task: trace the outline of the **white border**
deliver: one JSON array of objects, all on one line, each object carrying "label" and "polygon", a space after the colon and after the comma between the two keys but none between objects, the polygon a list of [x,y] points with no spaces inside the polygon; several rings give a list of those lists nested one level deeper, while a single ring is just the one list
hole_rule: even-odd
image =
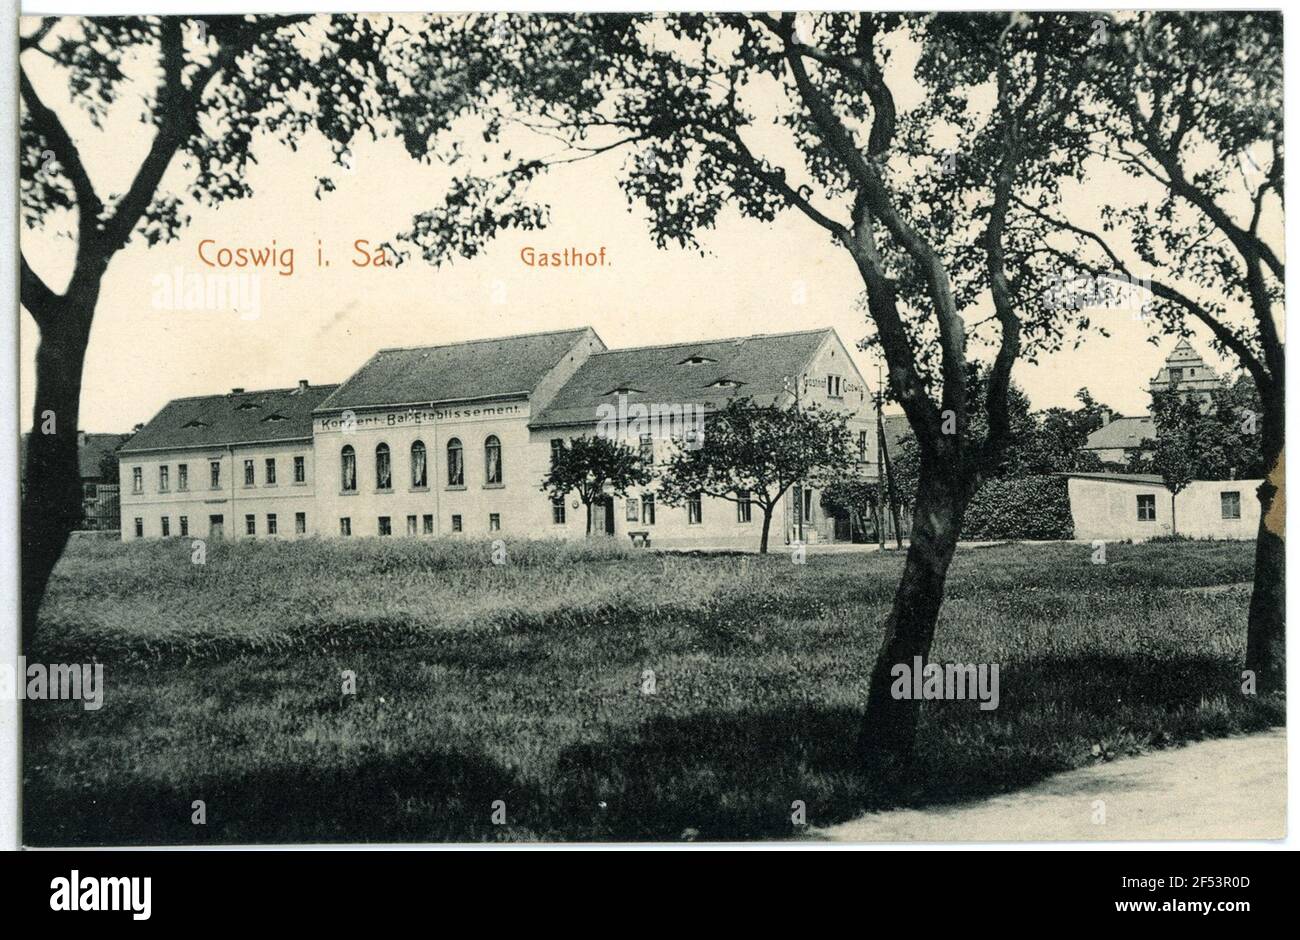
[{"label": "white border", "polygon": [[[16,311],[0,328],[0,396],[15,396],[0,409],[0,520],[0,596],[9,603],[0,619],[0,661],[18,661],[18,564],[17,401],[18,323],[16,250],[0,252],[0,290],[4,309]],[[898,851],[953,850],[1061,851],[1065,850],[1110,851],[1149,847],[1179,851],[1226,849],[1275,850],[1292,847],[1300,760],[1288,737],[1288,836],[1279,842],[1094,842],[840,845],[815,842],[728,844],[728,849],[816,851],[866,849]],[[0,177],[14,187],[0,214],[7,245],[17,246],[16,89],[17,18],[13,0],[3,0],[14,33],[4,45],[0,66],[0,121],[9,143],[0,159]],[[0,702],[0,849],[17,847],[20,779],[18,772],[18,702]],[[139,13],[196,14],[213,12],[213,0],[157,0],[147,3],[102,0],[65,3],[42,0],[23,5],[23,15],[105,15]],[[463,3],[406,2],[398,0],[376,3],[314,1],[231,5],[229,12],[465,12]],[[504,3],[493,10],[540,12],[664,10],[750,11],[754,3],[694,3],[580,2],[570,3]],[[1286,77],[1295,75],[1300,46],[1295,14],[1283,19]],[[1052,10],[1107,10],[1106,5],[1048,2],[998,4],[997,9]],[[963,10],[967,5],[953,2],[903,3],[872,3],[873,10]],[[782,9],[861,9],[861,3],[831,1],[819,3],[786,3]],[[429,846],[369,845],[301,846],[310,850],[369,849],[423,849]],[[1285,126],[1300,127],[1300,108],[1294,95],[1286,94]],[[1299,579],[1300,550],[1287,547],[1288,588]],[[1261,9],[1260,3],[1237,0],[1197,9]],[[1287,424],[1296,429],[1300,414],[1296,394],[1290,394],[1287,403]],[[559,850],[617,850],[623,845],[555,845]],[[1294,681],[1300,656],[1293,640],[1288,657],[1288,672]],[[1295,173],[1286,182],[1286,203],[1297,207]],[[1292,695],[1287,714],[1288,728],[1295,727],[1300,708]],[[1287,217],[1287,244],[1295,244],[1296,212]],[[295,846],[272,845],[247,847],[280,850]],[[663,845],[642,847],[657,850],[683,847]],[[1152,9],[1157,5],[1145,4],[1123,9]],[[1288,297],[1294,297],[1292,278],[1288,278]],[[505,846],[484,848],[550,848]],[[1293,318],[1288,304],[1287,327]]]}]

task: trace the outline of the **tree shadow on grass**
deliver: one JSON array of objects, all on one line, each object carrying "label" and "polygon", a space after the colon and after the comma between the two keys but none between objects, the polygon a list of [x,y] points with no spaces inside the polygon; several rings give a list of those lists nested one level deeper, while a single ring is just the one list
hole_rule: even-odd
[{"label": "tree shadow on grass", "polygon": [[[29,785],[25,793],[24,842],[29,845],[196,844],[312,842],[428,842],[517,840],[531,837],[511,824],[513,816],[537,799],[517,778],[481,754],[437,750],[429,753],[370,756],[349,766],[287,766],[255,771],[224,779],[215,778],[180,787],[158,782],[125,782],[121,787],[86,789],[74,792],[41,790]],[[192,821],[194,800],[203,800],[206,822],[199,826]],[[491,821],[495,800],[505,802],[505,825]]]},{"label": "tree shadow on grass", "polygon": [[[601,740],[558,745],[523,774],[514,755],[507,766],[480,751],[431,747],[428,752],[359,756],[356,762],[254,769],[238,777],[171,783],[123,781],[122,786],[63,790],[28,785],[25,794],[25,842],[36,845],[398,841],[755,839],[799,836],[811,826],[828,826],[871,810],[952,803],[1015,790],[1059,772],[1128,753],[1275,726],[1284,722],[1284,702],[1241,695],[1239,666],[1228,659],[1203,657],[1169,659],[1118,655],[1044,658],[1002,665],[999,708],[983,712],[971,701],[926,702],[912,769],[892,779],[874,779],[857,765],[852,748],[861,720],[856,708],[806,704],[784,709],[713,711],[659,717],[617,729]],[[205,801],[207,824],[192,825],[193,800]],[[505,825],[491,819],[495,800],[505,802]],[[521,739],[519,753],[539,742]]]}]

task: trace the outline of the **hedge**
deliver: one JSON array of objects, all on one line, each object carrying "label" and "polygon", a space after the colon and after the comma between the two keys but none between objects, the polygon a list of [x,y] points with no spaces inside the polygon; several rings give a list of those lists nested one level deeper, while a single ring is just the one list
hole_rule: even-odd
[{"label": "hedge", "polygon": [[1048,540],[1073,538],[1073,525],[1068,494],[1068,481],[1065,477],[1044,475],[990,480],[984,483],[972,499],[966,513],[961,535],[962,540],[991,540],[1014,539]]}]

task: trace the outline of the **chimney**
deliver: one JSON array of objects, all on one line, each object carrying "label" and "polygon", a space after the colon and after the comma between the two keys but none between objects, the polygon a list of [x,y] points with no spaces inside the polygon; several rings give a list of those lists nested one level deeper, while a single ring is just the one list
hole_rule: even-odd
[{"label": "chimney", "polygon": [[1101,411],[1101,427],[1104,427],[1111,423],[1112,417],[1111,411],[1107,408],[1103,408]]},{"label": "chimney", "polygon": [[309,387],[309,383],[307,379],[298,379],[298,392],[301,393],[305,392]]},{"label": "chimney", "polygon": [[231,395],[243,394],[246,390],[242,387],[236,387],[232,389]]},{"label": "chimney", "polygon": [[79,430],[77,433],[77,440],[78,448],[84,448],[86,441],[86,432],[83,430]]}]

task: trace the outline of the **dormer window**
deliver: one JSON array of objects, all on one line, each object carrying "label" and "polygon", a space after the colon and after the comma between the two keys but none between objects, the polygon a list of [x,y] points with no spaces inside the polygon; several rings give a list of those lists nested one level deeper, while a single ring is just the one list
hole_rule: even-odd
[{"label": "dormer window", "polygon": [[256,402],[243,402],[237,406],[237,410],[245,411],[250,410],[254,410],[260,407]]},{"label": "dormer window", "polygon": [[717,360],[698,355],[693,355],[681,361],[678,365],[698,365],[711,363],[715,363]]},{"label": "dormer window", "polygon": [[707,387],[712,388],[719,388],[732,389],[739,388],[743,383],[730,379],[721,379],[714,382]]},{"label": "dormer window", "polygon": [[622,386],[611,390],[605,394],[608,396],[614,396],[618,395],[625,396],[629,396],[633,394],[644,394],[643,390],[633,388],[626,386]]},{"label": "dormer window", "polygon": [[285,416],[278,413],[272,413],[261,419],[264,422],[277,422],[290,420]]},{"label": "dormer window", "polygon": [[185,429],[194,429],[208,427],[208,423],[197,419],[193,419],[182,426]]}]

